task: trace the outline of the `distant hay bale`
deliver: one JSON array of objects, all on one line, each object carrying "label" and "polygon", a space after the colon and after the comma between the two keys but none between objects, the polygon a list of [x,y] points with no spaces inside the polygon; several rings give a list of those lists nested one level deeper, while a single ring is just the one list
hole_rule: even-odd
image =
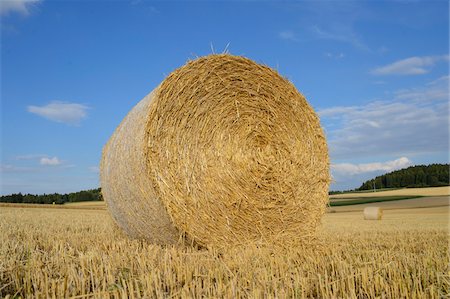
[{"label": "distant hay bale", "polygon": [[382,218],[383,211],[382,210],[380,207],[366,207],[363,212],[365,221],[366,220],[381,220]]},{"label": "distant hay bale", "polygon": [[326,141],[317,116],[305,99],[288,80],[283,78],[274,70],[242,57],[223,54],[203,57],[189,62],[169,75],[158,87],[135,106],[118,127],[104,148],[101,165],[101,182],[103,196],[114,219],[129,235],[160,244],[174,244],[187,239],[205,246],[226,246],[250,242],[287,244],[303,241],[313,235],[328,203],[329,163]]}]

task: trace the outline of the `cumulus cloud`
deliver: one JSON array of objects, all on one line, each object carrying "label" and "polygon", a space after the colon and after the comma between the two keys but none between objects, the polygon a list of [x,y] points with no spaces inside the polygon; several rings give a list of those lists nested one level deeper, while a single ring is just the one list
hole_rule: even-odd
[{"label": "cumulus cloud", "polygon": [[24,155],[18,155],[13,158],[15,160],[19,161],[26,162],[29,160],[33,160],[33,164],[35,162],[40,164],[41,165],[54,165],[52,166],[61,165],[66,167],[70,167],[73,165],[68,165],[64,163],[66,162],[61,160],[57,157],[56,156],[52,157],[48,156],[50,155],[42,154],[28,154]]},{"label": "cumulus cloud", "polygon": [[30,14],[32,7],[41,1],[42,0],[4,0],[0,1],[0,15],[7,15],[15,12],[26,16]]},{"label": "cumulus cloud", "polygon": [[395,93],[391,101],[375,101],[363,106],[343,106],[324,109],[319,111],[329,142],[330,151],[332,159],[346,159],[360,157],[369,157],[385,155],[407,155],[443,152],[448,151],[448,80],[441,78],[421,88],[416,88]]},{"label": "cumulus cloud", "polygon": [[27,107],[28,112],[38,115],[52,121],[63,123],[71,125],[78,125],[82,119],[84,119],[87,115],[87,110],[90,108],[82,104],[55,101],[43,106],[35,106],[31,105]]},{"label": "cumulus cloud", "polygon": [[40,164],[42,165],[53,166],[57,166],[62,164],[62,161],[56,157],[51,158],[47,157],[42,157],[39,161]]},{"label": "cumulus cloud", "polygon": [[57,157],[50,157],[46,155],[39,155],[32,154],[28,155],[24,155],[16,156],[12,159],[17,160],[19,165],[9,164],[4,164],[0,165],[0,173],[31,173],[44,171],[50,169],[46,166],[52,166],[52,169],[56,169],[69,168],[75,166],[64,163],[66,161],[61,160]]},{"label": "cumulus cloud", "polygon": [[336,174],[355,175],[363,173],[374,172],[378,171],[389,172],[407,167],[412,165],[412,162],[406,157],[402,157],[395,160],[383,162],[379,162],[360,164],[344,163],[332,164],[331,169],[334,175]]},{"label": "cumulus cloud", "polygon": [[412,57],[400,60],[392,63],[388,65],[379,67],[372,70],[371,73],[375,75],[394,75],[392,74],[401,75],[417,75],[424,74],[429,72],[431,67],[433,67],[436,63],[449,60],[449,55],[441,55],[439,56],[434,56]]}]

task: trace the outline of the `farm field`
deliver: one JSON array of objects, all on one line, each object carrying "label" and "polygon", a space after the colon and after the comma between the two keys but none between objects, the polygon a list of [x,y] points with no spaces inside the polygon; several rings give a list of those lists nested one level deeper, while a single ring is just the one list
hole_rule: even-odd
[{"label": "farm field", "polygon": [[450,196],[450,186],[444,186],[442,187],[418,188],[406,188],[390,190],[380,191],[375,192],[371,191],[363,192],[352,192],[339,194],[335,194],[330,196],[331,199],[338,198],[366,197],[381,196]]},{"label": "farm field", "polygon": [[94,210],[106,210],[106,206],[104,201],[90,201],[86,202],[68,203],[62,205],[42,204],[34,204],[12,203],[4,203],[0,202],[0,208],[4,207],[27,208],[36,208],[43,209],[41,208],[52,209],[71,209]]},{"label": "farm field", "polygon": [[[392,201],[376,202],[371,203],[359,204],[340,206],[334,206],[328,207],[328,211],[342,212],[357,211],[362,211],[365,207],[376,206],[382,208],[383,210],[402,209],[427,208],[440,207],[449,208],[450,200],[449,196],[431,196],[429,197],[424,197],[405,199]],[[347,199],[338,199],[334,201],[345,200],[349,200]],[[350,198],[356,201],[359,199],[357,198]]]},{"label": "farm field", "polygon": [[[224,251],[177,247],[166,248],[149,244],[144,241],[129,239],[114,225],[107,211],[99,209],[86,209],[86,202],[83,209],[45,207],[37,208],[0,206],[0,297],[71,297],[80,298],[103,297],[128,298],[141,297],[176,298],[184,297],[231,298],[247,297],[256,298],[314,297],[327,298],[448,298],[450,287],[448,261],[448,206],[440,207],[386,210],[382,221],[364,221],[360,211],[325,214],[316,244],[300,248],[256,248],[252,246],[239,247]],[[84,204],[73,204],[80,207]]]}]

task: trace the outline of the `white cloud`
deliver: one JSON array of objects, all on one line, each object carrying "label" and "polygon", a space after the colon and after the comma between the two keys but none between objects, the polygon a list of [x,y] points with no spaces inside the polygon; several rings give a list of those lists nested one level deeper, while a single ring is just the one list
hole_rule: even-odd
[{"label": "white cloud", "polygon": [[294,41],[298,41],[298,39],[293,31],[289,30],[287,30],[279,32],[279,38],[284,39],[282,40]]},{"label": "white cloud", "polygon": [[62,161],[56,157],[51,158],[45,157],[44,157],[40,159],[40,164],[42,165],[53,166],[57,166],[62,164]]},{"label": "white cloud", "polygon": [[16,12],[25,16],[30,14],[30,11],[34,5],[35,5],[42,0],[4,0],[0,1],[0,15],[6,15],[10,13]]},{"label": "white cloud", "polygon": [[55,101],[43,106],[33,106],[31,105],[27,107],[28,112],[32,113],[53,121],[67,124],[72,125],[78,125],[81,120],[87,116],[87,110],[90,108],[81,104],[75,103],[71,103]]},{"label": "white cloud", "polygon": [[404,89],[400,90],[395,93],[395,100],[412,101],[421,102],[441,100],[447,100],[449,96],[448,92],[449,80],[449,76],[443,76],[427,84],[427,88],[416,88]]},{"label": "white cloud", "polygon": [[344,159],[360,157],[370,157],[388,155],[395,155],[400,156],[444,152],[448,152],[448,136],[449,124],[448,111],[449,107],[448,98],[448,86],[447,81],[441,78],[423,87],[397,92],[391,101],[377,101],[361,106],[345,106],[328,108],[319,111],[328,139],[331,157],[335,159]]},{"label": "white cloud", "polygon": [[378,171],[389,172],[407,167],[412,165],[412,162],[406,157],[402,157],[395,160],[383,162],[378,162],[362,164],[343,163],[333,164],[331,166],[332,171],[334,175],[338,174],[343,175],[341,174],[350,175],[355,175],[363,173],[373,172]]},{"label": "white cloud", "polygon": [[[42,154],[27,154],[25,155],[18,155],[13,157],[12,159],[19,162],[22,166],[13,165],[2,165],[6,169],[11,169],[36,170],[43,170],[48,168],[40,166],[58,166],[59,169],[64,168],[71,168],[76,166],[73,164],[68,164],[66,160],[62,160],[55,156],[52,157],[48,155]],[[27,167],[21,167],[23,166]]]},{"label": "white cloud", "polygon": [[379,67],[372,70],[371,73],[375,75],[390,75],[394,74],[401,75],[417,75],[424,74],[429,72],[431,67],[437,63],[443,61],[449,61],[449,55],[442,55],[440,56],[434,56],[412,57],[400,60],[385,66]]}]

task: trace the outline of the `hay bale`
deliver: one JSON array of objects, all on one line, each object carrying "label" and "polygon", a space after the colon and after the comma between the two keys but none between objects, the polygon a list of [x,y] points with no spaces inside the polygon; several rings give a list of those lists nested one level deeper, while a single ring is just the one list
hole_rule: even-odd
[{"label": "hay bale", "polygon": [[381,220],[382,218],[383,211],[382,210],[380,207],[366,207],[363,212],[365,221],[366,220]]},{"label": "hay bale", "polygon": [[203,57],[189,62],[169,75],[154,91],[147,96],[127,115],[104,148],[101,166],[101,182],[103,195],[114,220],[130,235],[161,244],[175,244],[187,238],[201,245],[222,246],[253,242],[286,244],[300,241],[312,236],[325,211],[328,200],[329,162],[326,141],[317,116],[304,98],[291,83],[272,69],[242,57],[223,54]]}]

